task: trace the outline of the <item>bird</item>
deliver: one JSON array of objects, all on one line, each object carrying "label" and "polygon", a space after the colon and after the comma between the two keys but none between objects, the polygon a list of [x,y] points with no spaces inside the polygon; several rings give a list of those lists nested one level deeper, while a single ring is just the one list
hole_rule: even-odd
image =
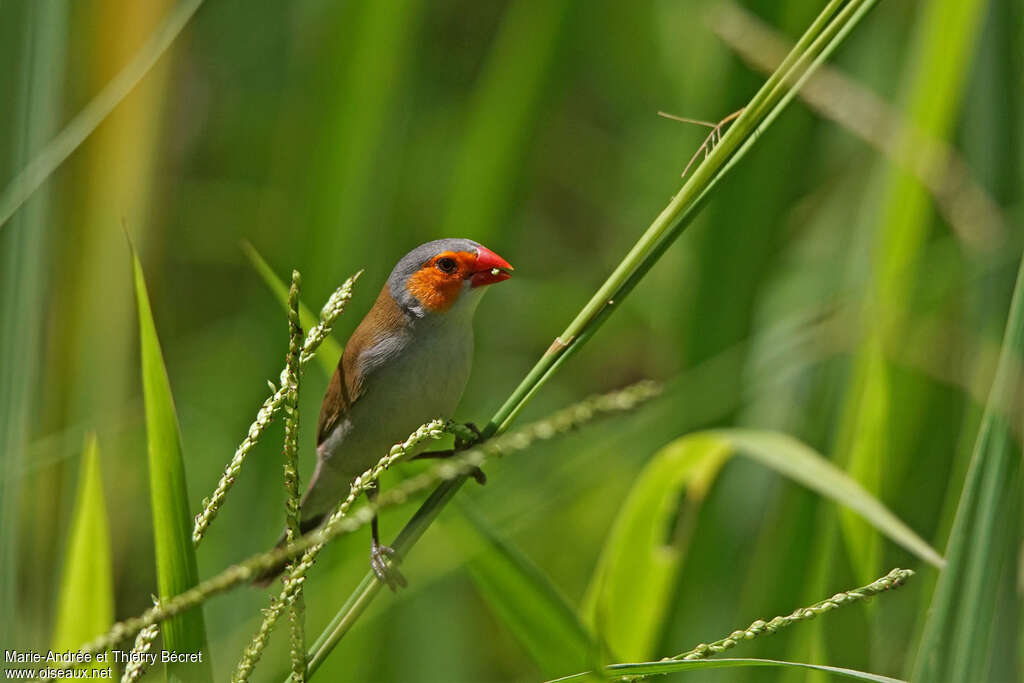
[{"label": "bird", "polygon": [[[397,262],[371,308],[349,338],[322,401],[317,432],[317,463],[301,502],[300,532],[304,534],[322,524],[339,502],[347,496],[354,479],[379,461],[395,443],[402,441],[419,426],[436,418],[451,418],[469,379],[473,353],[473,316],[484,292],[492,285],[508,279],[514,269],[505,259],[475,241],[463,238],[447,238],[427,242],[411,250]],[[393,562],[394,549],[380,543],[376,514],[371,521],[370,565],[377,577],[394,591],[407,583]],[[255,584],[265,587],[285,568],[283,563],[256,577]],[[413,457],[448,457],[453,451],[422,452]],[[366,491],[371,502],[377,497],[377,484]],[[483,484],[483,473],[473,475]]]}]

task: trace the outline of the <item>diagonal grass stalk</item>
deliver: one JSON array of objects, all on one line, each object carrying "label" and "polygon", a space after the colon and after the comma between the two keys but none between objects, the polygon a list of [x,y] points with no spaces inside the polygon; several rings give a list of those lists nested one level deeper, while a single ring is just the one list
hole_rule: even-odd
[{"label": "diagonal grass stalk", "polygon": [[[832,120],[886,156],[927,189],[938,211],[968,248],[986,252],[1007,239],[1007,220],[998,204],[974,178],[965,161],[951,145],[933,133],[925,133],[894,106],[875,92],[834,67],[821,67],[800,92],[800,98],[820,115]],[[757,70],[770,73],[788,51],[787,41],[748,11],[733,3],[726,3],[715,8],[712,30],[740,57]]]},{"label": "diagonal grass stalk", "polygon": [[[629,680],[639,680],[649,676],[685,670],[692,667],[674,668],[675,663],[700,663],[708,666],[695,666],[691,668],[716,668],[714,660],[706,660],[740,644],[766,634],[773,634],[800,621],[805,621],[847,605],[866,600],[881,593],[900,587],[915,574],[910,570],[896,568],[884,576],[862,587],[838,593],[829,598],[806,607],[798,608],[788,615],[775,617],[767,621],[758,619],[744,629],[734,631],[728,636],[709,644],[701,644],[690,650],[660,661],[634,664],[619,664],[606,667],[603,673],[610,674],[622,671],[627,672]],[[860,680],[881,681],[892,683],[895,679],[868,673],[819,665],[811,665],[795,662],[749,659],[745,660],[717,660],[734,662],[736,666],[771,666],[808,668],[831,672]],[[548,683],[588,678],[587,671],[559,678]]]},{"label": "diagonal grass stalk", "polygon": [[[325,543],[317,543],[306,549],[302,556],[289,564],[280,594],[274,598],[264,613],[264,618],[240,660],[233,678],[233,683],[243,683],[247,681],[267,644],[269,636],[285,606],[293,606],[300,597],[306,573],[312,566]],[[453,423],[436,419],[419,427],[402,443],[396,445],[372,467],[364,472],[353,481],[347,498],[339,504],[323,526],[324,535],[329,535],[339,526],[359,496],[372,486],[386,469],[402,460],[420,444],[430,439],[436,440],[449,433],[461,433],[462,429]],[[306,673],[304,665],[300,671],[295,670],[296,657],[293,637],[293,670],[289,680],[294,682],[306,679]],[[289,543],[293,544],[295,539],[289,538]]]},{"label": "diagonal grass stalk", "polygon": [[[655,662],[623,663],[608,666],[601,672],[613,680],[626,681],[638,680],[651,676],[687,671],[726,668],[768,667],[804,673],[808,671],[828,673],[834,676],[873,683],[906,683],[898,679],[846,668],[800,662],[749,658],[730,658],[726,659],[696,660],[663,660]],[[547,683],[558,683],[574,680],[593,680],[593,672],[583,672],[552,680]]]},{"label": "diagonal grass stalk", "polygon": [[[404,503],[412,496],[440,482],[455,479],[484,464],[488,458],[498,457],[525,450],[538,441],[550,440],[581,427],[600,417],[630,411],[661,394],[661,386],[651,381],[642,381],[619,390],[591,397],[563,409],[550,416],[483,444],[478,445],[380,494],[376,502],[365,505],[344,517],[335,525],[327,525],[305,535],[292,544],[253,556],[240,563],[226,569],[186,591],[163,600],[142,614],[114,624],[108,632],[77,648],[82,652],[95,654],[134,635],[140,630],[154,624],[161,623],[187,611],[214,596],[248,581],[271,568],[303,554],[306,550],[366,526],[378,511]],[[432,423],[420,428],[427,429]]]},{"label": "diagonal grass stalk", "polygon": [[[445,473],[445,483],[462,482],[472,468],[481,466],[488,457],[524,450],[537,441],[550,439],[586,424],[599,416],[632,410],[639,405],[661,394],[661,386],[651,381],[642,381],[618,391],[591,397],[559,411],[548,418],[528,425],[514,432],[475,446],[442,464],[436,471]],[[372,572],[362,582],[314,644],[309,654],[308,677],[312,675],[334,647],[348,631],[382,585]],[[393,545],[399,560],[412,543],[410,539],[418,539],[436,515],[430,516],[422,514],[430,501],[446,494],[446,502],[458,487],[439,486],[403,530]],[[377,507],[385,496],[402,495],[401,488],[412,488],[420,475],[380,495]]]},{"label": "diagonal grass stalk", "polygon": [[[757,92],[734,123],[603,284],[537,363],[482,430],[481,439],[487,439],[504,432],[533,396],[562,363],[581,348],[695,217],[717,183],[752,147],[761,133],[768,127],[791,100],[802,83],[824,59],[829,56],[877,0],[831,0],[801,37],[782,63]],[[463,476],[443,484],[431,494],[392,544],[400,555],[407,553],[463,483]],[[331,638],[328,634],[340,623],[349,628],[370,603],[381,585],[370,571],[350,596],[318,642],[326,647]],[[310,661],[311,673],[326,654],[315,646]]]},{"label": "diagonal grass stalk", "polygon": [[732,632],[729,636],[709,644],[701,644],[691,650],[672,657],[675,660],[697,660],[712,656],[728,650],[745,640],[750,640],[764,634],[773,634],[799,621],[807,620],[854,602],[863,601],[880,593],[899,587],[915,573],[911,570],[896,568],[884,576],[862,587],[839,593],[827,599],[806,607],[799,608],[787,616],[778,616],[768,621],[756,620],[745,629]]},{"label": "diagonal grass stalk", "polygon": [[135,54],[129,63],[14,177],[0,195],[0,229],[53,172],[87,139],[140,82],[172,44],[205,0],[182,0],[169,14],[161,25]]},{"label": "diagonal grass stalk", "polygon": [[[144,656],[151,649],[153,642],[159,633],[159,627],[156,623],[140,630],[136,636],[128,663],[124,668],[121,683],[133,683],[141,678],[146,672],[149,666],[149,662]],[[159,606],[159,600],[155,599],[154,604]]]}]

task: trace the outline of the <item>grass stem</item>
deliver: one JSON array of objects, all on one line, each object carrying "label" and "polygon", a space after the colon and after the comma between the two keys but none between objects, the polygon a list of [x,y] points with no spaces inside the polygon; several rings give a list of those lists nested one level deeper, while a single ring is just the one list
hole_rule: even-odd
[{"label": "grass stem", "polygon": [[[218,512],[241,470],[246,458],[276,414],[284,404],[287,392],[287,367],[281,373],[280,388],[273,388],[273,394],[265,400],[249,430],[226,468],[211,497],[203,500],[203,510],[196,516],[192,538],[196,546],[200,543],[206,531]],[[331,295],[321,311],[319,321],[307,334],[300,355],[300,365],[304,366],[313,358],[316,351],[328,336],[335,322],[344,310],[352,296],[354,284],[363,272],[359,271],[348,279]]]},{"label": "grass stem", "polygon": [[799,621],[807,620],[854,602],[865,600],[884,591],[899,587],[915,573],[911,570],[895,568],[884,576],[862,587],[839,593],[827,599],[806,607],[799,608],[788,615],[775,617],[768,621],[756,620],[745,629],[732,632],[729,636],[709,644],[701,644],[690,650],[670,658],[674,660],[689,660],[702,659],[722,653],[745,640],[751,640],[761,635],[774,633]]}]

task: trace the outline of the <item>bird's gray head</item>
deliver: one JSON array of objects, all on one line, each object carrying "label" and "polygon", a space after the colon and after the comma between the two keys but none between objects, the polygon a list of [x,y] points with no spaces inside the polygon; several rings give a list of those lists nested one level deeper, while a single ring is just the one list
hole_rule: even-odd
[{"label": "bird's gray head", "polygon": [[406,312],[418,318],[431,314],[443,313],[455,308],[461,309],[460,300],[466,303],[478,300],[478,296],[462,297],[467,292],[482,293],[484,287],[509,278],[513,267],[498,255],[474,241],[460,238],[447,238],[428,242],[417,247],[400,259],[389,276],[387,285],[394,301]]}]

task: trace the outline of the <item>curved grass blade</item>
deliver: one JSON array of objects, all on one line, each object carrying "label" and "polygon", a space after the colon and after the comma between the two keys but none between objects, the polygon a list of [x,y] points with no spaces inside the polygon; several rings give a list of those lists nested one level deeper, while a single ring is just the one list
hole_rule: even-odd
[{"label": "curved grass blade", "polygon": [[[731,453],[731,445],[716,436],[696,434],[673,441],[655,454],[636,480],[614,523],[585,596],[581,611],[584,621],[607,642],[613,659],[644,660],[654,655],[697,513],[707,491]],[[685,492],[685,508],[681,513],[678,509],[680,496]]]},{"label": "curved grass blade", "polygon": [[[137,255],[132,249],[135,291],[139,318],[142,374],[154,539],[159,594],[161,598],[175,596],[198,584],[198,572],[194,546],[191,538],[192,522],[186,487],[185,473],[178,421],[160,345],[152,315],[142,268]],[[182,653],[202,653],[202,663],[169,665],[166,673],[169,681],[197,681],[212,680],[202,606],[196,606],[164,622],[162,628],[164,648]]]},{"label": "curved grass blade", "polygon": [[[618,677],[660,675],[678,672],[724,668],[747,667],[771,667],[812,670],[834,674],[845,678],[876,683],[905,683],[898,679],[840,667],[774,660],[742,658],[693,661],[665,661],[617,664],[606,667],[605,672],[610,675]],[[547,683],[586,679],[591,673],[585,672],[552,680]]]},{"label": "curved grass blade", "polygon": [[[675,579],[685,557],[690,532],[704,495],[725,463],[733,455],[744,455],[854,512],[874,528],[930,564],[943,566],[939,554],[853,479],[821,455],[792,437],[774,432],[736,429],[698,432],[673,441],[657,453],[638,478],[616,520],[587,591],[583,609],[584,620],[602,637],[616,658],[645,659],[652,656],[664,624],[666,605],[670,603]],[[678,510],[680,493],[687,493],[682,514]]]},{"label": "curved grass blade", "polygon": [[1013,295],[1000,358],[947,546],[948,567],[940,574],[917,655],[912,680],[967,682],[984,677],[990,646],[989,637],[998,597],[1000,573],[1015,559],[1020,540],[1006,532],[1014,526],[999,521],[1019,512],[1020,482],[1020,446],[1013,431],[1021,428],[1024,385],[1024,260],[1022,260]]},{"label": "curved grass blade", "polygon": [[941,555],[897,517],[881,502],[840,469],[823,456],[799,441],[785,434],[756,430],[737,429],[713,432],[730,442],[739,453],[747,456],[856,513],[875,529],[922,560],[939,569],[946,564]]},{"label": "curved grass blade", "polygon": [[[243,251],[258,274],[287,312],[288,308],[288,286],[283,282],[250,242],[242,241],[241,246]],[[333,374],[338,361],[341,357],[343,348],[336,339],[329,335],[322,341],[320,352],[315,356],[329,378]],[[319,317],[304,304],[300,302],[299,307],[300,322],[303,330],[311,330],[318,323]]]},{"label": "curved grass blade", "polygon": [[454,517],[451,526],[472,550],[467,567],[478,591],[494,612],[516,637],[545,675],[551,676],[593,667],[597,663],[598,647],[592,635],[580,621],[575,610],[544,574],[513,546],[508,543],[468,504],[458,505],[462,514]]},{"label": "curved grass blade", "polygon": [[[112,566],[108,520],[103,488],[97,441],[95,435],[88,435],[85,444],[61,581],[53,640],[53,648],[58,651],[71,649],[105,632],[113,623],[114,607]],[[82,668],[108,668],[96,662]]]}]

